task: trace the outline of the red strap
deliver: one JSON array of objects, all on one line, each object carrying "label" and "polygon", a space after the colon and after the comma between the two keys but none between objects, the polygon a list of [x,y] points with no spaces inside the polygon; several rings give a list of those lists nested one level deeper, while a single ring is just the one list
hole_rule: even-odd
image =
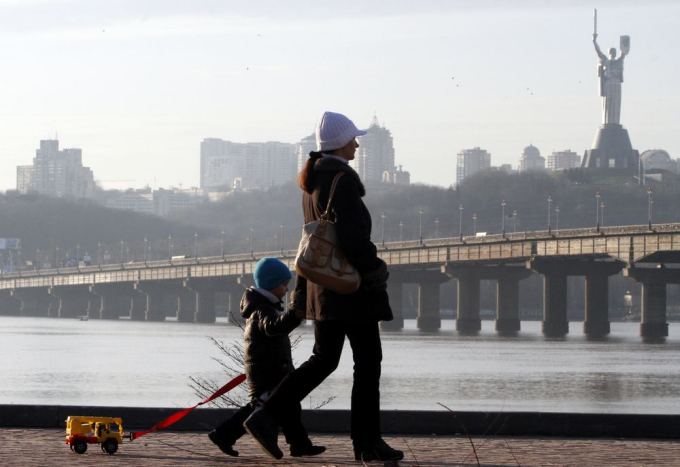
[{"label": "red strap", "polygon": [[173,413],[165,419],[159,422],[147,430],[130,433],[130,439],[134,440],[144,435],[169,427],[182,419],[197,407],[207,403],[219,397],[233,389],[244,381],[246,378],[245,374],[240,374],[231,380],[206,399],[193,406]]}]

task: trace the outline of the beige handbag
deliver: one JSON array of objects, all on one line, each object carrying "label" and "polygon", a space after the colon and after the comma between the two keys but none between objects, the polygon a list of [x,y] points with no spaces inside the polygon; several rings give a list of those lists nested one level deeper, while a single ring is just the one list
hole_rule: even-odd
[{"label": "beige handbag", "polygon": [[358,271],[349,263],[337,244],[337,238],[334,220],[331,220],[331,208],[336,186],[343,173],[339,172],[333,179],[326,208],[324,212],[320,214],[319,219],[308,223],[303,226],[302,235],[295,261],[295,269],[297,273],[311,282],[340,294],[348,294],[358,290],[361,280]]}]

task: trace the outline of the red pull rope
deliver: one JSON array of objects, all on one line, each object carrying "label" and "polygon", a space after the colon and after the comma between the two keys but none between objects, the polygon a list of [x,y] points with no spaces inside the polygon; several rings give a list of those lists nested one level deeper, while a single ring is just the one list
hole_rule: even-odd
[{"label": "red pull rope", "polygon": [[185,417],[192,411],[199,406],[207,403],[217,398],[230,391],[243,382],[247,377],[243,374],[239,374],[206,399],[193,406],[173,413],[165,419],[157,423],[146,431],[130,432],[130,439],[134,440],[144,435],[169,427]]}]

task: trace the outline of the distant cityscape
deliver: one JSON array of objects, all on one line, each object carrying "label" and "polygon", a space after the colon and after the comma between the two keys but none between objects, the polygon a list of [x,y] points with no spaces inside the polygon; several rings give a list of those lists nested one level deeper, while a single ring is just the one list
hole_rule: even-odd
[{"label": "distant cityscape", "polygon": [[[262,190],[292,182],[308,157],[309,152],[316,149],[315,135],[311,134],[294,143],[272,141],[239,143],[217,138],[205,138],[200,145],[200,186],[190,188],[130,188],[122,190],[105,190],[97,186],[92,169],[83,165],[82,148],[60,148],[58,140],[41,140],[31,165],[17,166],[16,190],[22,194],[37,193],[49,196],[74,199],[91,199],[107,207],[165,216],[176,210],[193,207],[201,203],[222,200],[235,191]],[[515,166],[510,164],[492,165],[492,156],[487,150],[477,147],[462,150],[456,155],[455,174],[451,173],[452,185],[458,185],[473,174],[486,170],[499,170],[507,172],[548,171],[554,172],[582,167],[582,157],[570,149],[554,151],[545,158],[536,146],[530,144],[523,149]],[[392,133],[374,117],[365,136],[359,138],[359,147],[356,157],[350,164],[357,172],[366,185],[381,184],[410,185],[410,173],[396,162]],[[640,155],[640,176],[662,182],[664,171],[680,175],[680,159],[673,159],[664,149],[650,149]]]}]

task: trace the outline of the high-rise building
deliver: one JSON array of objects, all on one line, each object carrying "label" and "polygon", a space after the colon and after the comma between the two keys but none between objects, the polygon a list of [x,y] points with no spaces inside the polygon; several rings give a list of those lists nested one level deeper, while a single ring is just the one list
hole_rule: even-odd
[{"label": "high-rise building", "polygon": [[530,146],[525,147],[521,156],[519,166],[519,171],[522,172],[532,170],[545,170],[545,158],[541,156],[538,148],[532,145],[528,145]]},{"label": "high-rise building", "polygon": [[355,159],[350,163],[360,176],[364,183],[369,184],[382,182],[392,174],[395,170],[395,152],[391,132],[386,128],[380,125],[375,116],[370,126],[367,130],[367,134],[358,138],[359,147],[357,151]]},{"label": "high-rise building", "polygon": [[567,150],[554,152],[547,157],[547,168],[552,171],[557,171],[580,167],[581,163],[581,157],[576,153],[568,149]]},{"label": "high-rise building", "polygon": [[201,141],[200,188],[207,191],[229,191],[237,189],[263,189],[293,181],[296,175],[296,146],[293,144],[277,142],[251,143],[236,143],[214,138],[208,138]]},{"label": "high-rise building", "polygon": [[315,134],[311,134],[311,135],[304,137],[301,141],[296,144],[297,162],[297,169],[298,173],[301,171],[307,160],[311,151],[315,151],[317,148],[316,142],[316,138]]},{"label": "high-rise building", "polygon": [[76,148],[59,150],[59,140],[41,140],[32,165],[17,167],[17,190],[22,193],[35,192],[52,196],[72,198],[89,198],[94,195],[95,187],[93,174],[91,168],[82,166],[82,150]]},{"label": "high-rise building", "polygon": [[465,149],[457,154],[456,169],[456,184],[460,184],[462,180],[475,173],[491,167],[491,155],[485,150],[478,147],[476,147],[469,149]]}]

